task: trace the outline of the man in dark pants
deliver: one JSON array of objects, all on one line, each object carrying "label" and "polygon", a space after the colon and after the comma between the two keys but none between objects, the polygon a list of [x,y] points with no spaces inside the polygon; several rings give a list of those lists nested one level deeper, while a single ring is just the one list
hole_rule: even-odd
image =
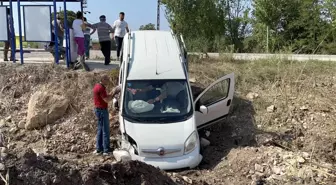
[{"label": "man in dark pants", "polygon": [[[91,31],[90,27],[87,26],[85,30],[84,31],[85,47],[85,51],[86,59],[87,61],[90,57],[90,49],[91,35]],[[84,16],[84,22],[88,25],[87,19]]]},{"label": "man in dark pants", "polygon": [[[12,43],[11,36],[12,33],[11,30],[12,29],[10,25],[11,21],[13,21],[13,19],[11,17],[10,12],[10,8],[7,8],[7,12],[8,28],[7,26],[8,39],[5,43],[4,48],[4,61],[9,61],[8,58],[9,47],[10,48],[15,47],[14,43]],[[11,61],[15,60],[13,58],[13,54],[11,49],[10,54],[10,61]]]},{"label": "man in dark pants", "polygon": [[[57,21],[56,19],[57,29],[57,37],[59,46],[63,47],[64,33],[63,22],[62,22],[59,14],[56,15]],[[54,27],[55,29],[55,22],[53,19],[52,24],[52,28],[53,26],[52,30],[53,40],[55,36]]]},{"label": "man in dark pants", "polygon": [[123,39],[127,31],[128,34],[129,32],[128,23],[125,21],[124,20],[125,15],[124,12],[120,12],[119,17],[119,19],[115,21],[112,27],[114,31],[113,36],[112,36],[115,40],[117,48],[117,60],[118,62],[120,58],[121,46],[122,48]]},{"label": "man in dark pants", "polygon": [[99,156],[102,152],[106,157],[111,152],[110,149],[110,126],[109,121],[108,102],[112,100],[114,96],[120,92],[120,87],[118,86],[112,90],[111,94],[107,94],[106,90],[106,86],[110,83],[108,75],[104,75],[101,79],[100,83],[96,84],[94,87],[93,92],[94,96],[93,97],[95,108],[95,113],[98,120],[98,125],[96,143],[96,149],[94,153]]},{"label": "man in dark pants", "polygon": [[106,22],[106,17],[107,16],[104,15],[100,16],[100,22],[92,25],[87,25],[93,29],[91,35],[95,33],[96,30],[98,30],[98,36],[100,44],[101,50],[105,58],[105,65],[109,65],[111,61],[110,62],[111,52],[111,39],[110,35],[112,32],[112,27],[107,23]]}]

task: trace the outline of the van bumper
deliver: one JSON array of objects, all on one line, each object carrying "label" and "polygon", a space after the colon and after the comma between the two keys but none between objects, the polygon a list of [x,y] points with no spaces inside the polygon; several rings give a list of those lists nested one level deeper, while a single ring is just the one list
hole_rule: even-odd
[{"label": "van bumper", "polygon": [[200,155],[199,150],[199,145],[198,147],[194,149],[194,151],[186,155],[175,157],[163,157],[153,158],[143,157],[136,155],[132,154],[132,160],[137,160],[161,169],[162,170],[170,170],[186,168],[194,168],[198,166],[202,160],[202,155]]}]

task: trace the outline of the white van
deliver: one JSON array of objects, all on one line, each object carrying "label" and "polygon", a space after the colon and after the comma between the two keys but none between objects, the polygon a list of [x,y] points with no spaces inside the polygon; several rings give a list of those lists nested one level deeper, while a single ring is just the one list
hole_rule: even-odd
[{"label": "white van", "polygon": [[202,159],[200,152],[200,141],[198,133],[198,129],[202,128],[220,120],[226,116],[229,112],[234,93],[234,73],[227,75],[217,80],[207,88],[194,101],[193,98],[191,88],[187,71],[184,44],[172,33],[168,31],[134,31],[125,37],[123,45],[123,55],[120,70],[119,82],[122,87],[120,98],[120,109],[119,114],[121,137],[120,148],[127,151],[133,160],[138,160],[149,164],[164,170],[191,168],[198,166]]}]

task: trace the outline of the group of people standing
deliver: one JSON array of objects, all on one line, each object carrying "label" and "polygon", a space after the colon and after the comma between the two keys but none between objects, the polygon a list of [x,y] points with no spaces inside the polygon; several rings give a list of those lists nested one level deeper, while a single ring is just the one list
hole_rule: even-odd
[{"label": "group of people standing", "polygon": [[[105,60],[105,65],[109,65],[111,61],[111,54],[112,38],[115,41],[117,49],[117,60],[121,59],[120,58],[121,50],[124,37],[129,31],[128,23],[124,20],[125,16],[124,12],[119,12],[119,19],[115,21],[112,26],[107,23],[105,15],[100,15],[98,23],[92,24],[88,23],[87,19],[83,15],[80,11],[76,13],[76,19],[72,22],[72,27],[74,35],[74,40],[78,47],[77,53],[82,61],[90,58],[90,51],[91,35],[97,31],[101,50],[104,56]],[[57,14],[56,19],[51,22],[53,28],[52,31],[52,40],[49,45],[49,47],[53,47],[55,44],[55,25],[57,30],[57,35],[58,45],[62,47],[64,39],[64,34],[65,30],[59,14]],[[7,29],[8,35],[8,40],[5,44],[4,51],[4,61],[9,61],[8,57],[9,49],[12,44],[11,42],[10,36],[12,32],[9,24]],[[8,22],[11,23],[10,9],[7,7]],[[10,60],[13,61],[13,55],[11,52],[10,56]]]},{"label": "group of people standing", "polygon": [[128,25],[126,21],[124,20],[125,14],[124,12],[120,12],[119,19],[114,22],[112,26],[106,22],[106,16],[102,14],[99,18],[99,22],[94,24],[88,23],[86,19],[81,12],[77,12],[76,18],[73,22],[72,27],[74,34],[74,40],[78,47],[78,53],[80,60],[84,60],[85,55],[87,60],[90,56],[90,52],[89,54],[91,35],[97,31],[99,41],[101,50],[104,56],[105,60],[104,64],[109,65],[111,61],[111,53],[112,39],[114,39],[116,43],[117,49],[117,60],[119,60],[122,46],[123,38],[129,31]]}]

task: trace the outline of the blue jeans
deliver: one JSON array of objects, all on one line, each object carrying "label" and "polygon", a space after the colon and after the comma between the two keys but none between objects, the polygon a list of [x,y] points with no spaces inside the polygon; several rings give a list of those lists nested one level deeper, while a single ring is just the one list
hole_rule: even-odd
[{"label": "blue jeans", "polygon": [[110,152],[110,129],[109,118],[109,114],[107,109],[97,109],[96,107],[95,112],[96,116],[98,119],[98,125],[96,143],[96,150],[99,152],[103,152],[105,153]]},{"label": "blue jeans", "polygon": [[88,57],[89,59],[90,55],[90,35],[86,35],[88,34],[84,35],[85,42],[84,40],[85,44],[84,42],[85,46],[85,53],[86,57]]},{"label": "blue jeans", "polygon": [[63,45],[64,37],[62,36],[58,36],[58,40],[59,46],[63,47]]}]

